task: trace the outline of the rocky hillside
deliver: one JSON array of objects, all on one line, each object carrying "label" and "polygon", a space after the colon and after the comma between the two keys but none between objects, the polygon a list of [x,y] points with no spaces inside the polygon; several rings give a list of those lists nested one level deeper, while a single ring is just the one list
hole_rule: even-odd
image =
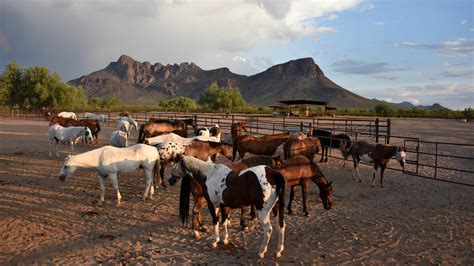
[{"label": "rocky hillside", "polygon": [[329,101],[332,106],[343,107],[364,108],[373,107],[378,102],[357,95],[341,87],[326,77],[322,71],[312,58],[304,58],[273,66],[265,71],[251,76],[240,75],[233,73],[227,68],[222,68],[211,70],[204,70],[193,63],[185,63],[170,65],[163,65],[159,63],[139,62],[126,55],[122,55],[117,62],[113,62],[103,69],[70,81],[68,83],[83,86],[86,96],[97,96],[102,97],[114,95],[126,103],[137,103],[144,104],[180,96],[184,96],[196,99],[212,82],[217,81],[219,85],[224,86],[239,87],[244,98],[248,103],[254,106],[265,106],[277,104],[277,100],[300,99],[309,99]]}]

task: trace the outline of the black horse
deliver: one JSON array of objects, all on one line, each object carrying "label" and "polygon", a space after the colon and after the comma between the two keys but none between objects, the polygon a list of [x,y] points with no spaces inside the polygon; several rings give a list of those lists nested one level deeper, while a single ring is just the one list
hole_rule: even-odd
[{"label": "black horse", "polygon": [[317,129],[313,129],[312,134],[314,137],[318,137],[320,140],[322,148],[322,156],[320,162],[327,162],[328,152],[329,148],[339,148],[345,160],[350,154],[349,150],[351,146],[351,139],[345,134],[338,134],[334,135],[329,131]]}]

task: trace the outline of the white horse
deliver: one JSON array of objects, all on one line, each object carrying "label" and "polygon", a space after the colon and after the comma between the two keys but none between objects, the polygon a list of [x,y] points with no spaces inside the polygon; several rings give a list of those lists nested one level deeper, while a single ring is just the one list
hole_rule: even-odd
[{"label": "white horse", "polygon": [[57,115],[60,117],[69,118],[76,119],[76,114],[73,112],[61,112]]},{"label": "white horse", "polygon": [[239,172],[234,172],[227,166],[220,164],[208,163],[192,157],[179,155],[174,159],[178,166],[172,170],[173,175],[183,177],[182,182],[182,191],[180,197],[180,208],[182,208],[182,202],[186,201],[185,197],[189,197],[189,193],[191,189],[191,183],[198,182],[204,189],[204,193],[214,225],[215,235],[215,241],[211,244],[215,248],[220,240],[219,231],[219,219],[217,215],[221,207],[222,221],[224,228],[224,244],[228,244],[229,238],[227,226],[229,222],[229,214],[231,208],[241,208],[252,204],[256,206],[258,217],[264,232],[263,241],[260,248],[259,257],[263,258],[266,253],[272,230],[272,226],[270,220],[270,212],[278,200],[279,204],[279,242],[276,257],[280,257],[284,249],[284,237],[285,225],[284,216],[285,194],[286,181],[283,175],[269,167],[262,165],[246,169]]},{"label": "white horse", "polygon": [[126,132],[119,130],[112,132],[110,139],[110,145],[120,148],[127,147],[128,145],[128,136]]},{"label": "white horse", "polygon": [[209,128],[205,127],[201,128],[199,128],[196,133],[197,137],[198,136],[210,137],[210,133]]},{"label": "white horse", "polygon": [[175,142],[186,145],[191,143],[194,140],[206,141],[217,142],[221,142],[215,137],[197,136],[186,138],[180,136],[174,133],[168,133],[170,134],[166,134],[154,137],[149,138],[145,138],[145,139],[144,143],[147,144],[155,146],[158,144],[166,142]]},{"label": "white horse", "polygon": [[59,157],[57,146],[59,142],[69,143],[71,147],[70,154],[74,154],[74,147],[78,140],[83,136],[87,139],[86,140],[92,141],[92,135],[91,130],[87,127],[63,127],[59,124],[55,124],[50,126],[48,131],[50,139],[50,143],[49,156],[52,157],[52,147],[54,146],[56,157]]},{"label": "white horse", "polygon": [[126,120],[120,120],[117,126],[117,129],[126,133],[127,133],[127,138],[130,137],[130,133],[132,125],[131,127],[130,123]]},{"label": "white horse", "polygon": [[86,119],[91,119],[99,121],[100,123],[104,123],[104,125],[107,121],[107,115],[103,114],[97,114],[85,112],[84,117]]},{"label": "white horse", "polygon": [[110,146],[106,146],[80,154],[66,157],[59,174],[59,179],[64,182],[68,176],[73,173],[79,168],[92,169],[96,169],[99,177],[101,193],[99,201],[104,202],[105,188],[105,181],[108,176],[111,180],[117,195],[117,205],[121,205],[121,196],[118,185],[117,174],[121,172],[128,172],[143,167],[146,186],[142,199],[145,200],[149,192],[151,200],[154,193],[153,182],[153,169],[157,173],[159,169],[158,153],[155,147],[150,146],[143,144],[137,144],[133,146],[125,148],[118,148]]},{"label": "white horse", "polygon": [[129,117],[125,116],[121,116],[119,119],[119,124],[121,120],[122,121],[127,121],[130,125],[132,127],[136,130],[138,130],[138,123],[133,119]]}]

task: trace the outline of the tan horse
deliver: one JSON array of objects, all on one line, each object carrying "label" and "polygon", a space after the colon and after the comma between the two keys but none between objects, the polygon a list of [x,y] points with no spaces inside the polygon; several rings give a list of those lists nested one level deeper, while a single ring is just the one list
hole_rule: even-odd
[{"label": "tan horse", "polygon": [[288,132],[280,134],[269,135],[258,138],[254,136],[250,135],[243,135],[239,136],[234,140],[233,147],[233,157],[232,161],[236,160],[236,154],[238,151],[240,159],[244,157],[246,153],[249,153],[257,155],[263,155],[272,156],[280,145],[291,137],[289,133]]},{"label": "tan horse", "polygon": [[307,137],[302,139],[293,138],[289,140],[285,143],[283,147],[284,153],[284,160],[288,159],[297,155],[302,155],[313,161],[314,157],[319,151],[321,147],[321,143],[319,138],[313,137]]},{"label": "tan horse", "polygon": [[187,127],[185,123],[180,121],[171,123],[167,122],[160,123],[150,122],[145,123],[141,126],[139,132],[138,143],[143,143],[146,138],[157,136],[163,134],[171,133],[175,133],[183,137],[187,137]]},{"label": "tan horse", "polygon": [[320,197],[325,209],[328,210],[332,207],[333,201],[332,181],[329,182],[316,164],[303,155],[297,155],[287,160],[276,160],[277,168],[280,173],[286,177],[287,183],[291,188],[288,206],[288,213],[292,215],[291,205],[295,191],[295,186],[302,186],[303,208],[304,215],[308,216],[309,215],[306,204],[306,198],[309,180],[313,181],[318,187],[320,191]]}]

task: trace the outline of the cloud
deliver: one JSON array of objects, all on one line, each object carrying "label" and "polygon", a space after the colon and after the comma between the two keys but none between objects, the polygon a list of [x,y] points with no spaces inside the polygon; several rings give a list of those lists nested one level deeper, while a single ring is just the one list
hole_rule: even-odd
[{"label": "cloud", "polygon": [[376,8],[376,6],[370,3],[368,4],[367,4],[361,7],[360,11],[362,12],[365,11],[371,10]]},{"label": "cloud", "polygon": [[332,14],[326,19],[330,20],[334,20],[338,18],[338,16],[334,14]]},{"label": "cloud", "polygon": [[346,74],[364,75],[368,75],[387,72],[400,71],[409,70],[406,68],[392,68],[388,67],[389,63],[384,62],[380,62],[372,63],[363,61],[345,60],[334,62],[331,66],[333,67],[334,71]]},{"label": "cloud", "polygon": [[465,19],[461,21],[460,24],[463,25],[467,24],[468,21]]},{"label": "cloud", "polygon": [[445,56],[452,56],[457,57],[470,56],[474,55],[474,40],[468,40],[461,38],[449,41],[438,44],[420,44],[412,42],[401,42],[395,45],[398,46],[407,47],[417,49],[423,49],[436,51],[438,53]]},{"label": "cloud", "polygon": [[[59,0],[25,1],[5,0],[0,2],[0,30],[1,34],[0,63],[4,64],[15,58],[23,65],[44,65],[70,79],[99,69],[122,54],[127,54],[138,60],[165,63],[177,63],[185,61],[192,61],[204,68],[214,68],[232,63],[233,57],[252,52],[260,45],[275,42],[287,43],[306,36],[313,36],[328,32],[335,32],[334,28],[318,26],[317,20],[358,6],[360,0],[335,1],[329,2],[324,0],[312,1],[306,0],[284,1],[255,0],[212,1],[158,0],[143,0],[133,1],[105,0],[63,1]],[[11,49],[6,49],[4,38],[9,41]],[[216,57],[220,53],[226,62]]]},{"label": "cloud", "polygon": [[379,26],[384,26],[385,23],[382,21],[378,21],[373,23],[376,25]]},{"label": "cloud", "polygon": [[394,76],[378,75],[377,75],[373,77],[375,77],[375,78],[387,80],[395,80],[398,78]]},{"label": "cloud", "polygon": [[454,78],[463,78],[467,77],[473,79],[474,79],[474,66],[470,63],[459,63],[457,64],[445,64],[443,67],[443,71],[439,74],[445,77]]}]

